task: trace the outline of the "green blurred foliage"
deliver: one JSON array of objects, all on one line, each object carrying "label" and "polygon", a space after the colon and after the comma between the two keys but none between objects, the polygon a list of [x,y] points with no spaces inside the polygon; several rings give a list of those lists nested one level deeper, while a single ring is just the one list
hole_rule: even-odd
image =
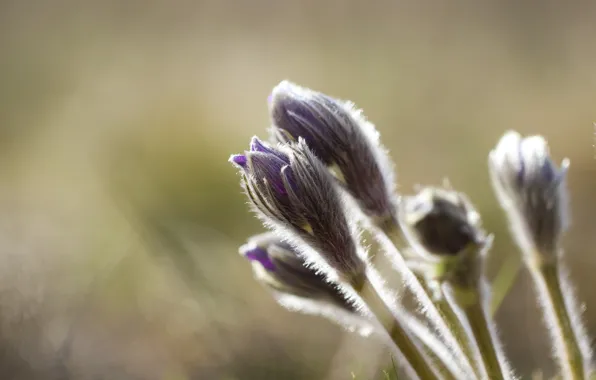
[{"label": "green blurred foliage", "polygon": [[[596,96],[595,5],[588,2],[522,1],[316,1],[282,2],[270,0],[240,1],[19,1],[0,1],[0,210],[0,311],[0,375],[13,379],[350,379],[352,372],[363,378],[378,378],[388,360],[379,344],[348,335],[329,322],[284,311],[252,280],[249,266],[236,254],[247,235],[263,230],[247,209],[234,169],[226,162],[229,154],[245,150],[251,135],[265,136],[268,125],[266,98],[271,88],[283,78],[356,102],[377,126],[396,163],[401,192],[411,192],[415,184],[438,184],[447,176],[456,188],[469,194],[497,239],[490,266],[491,276],[513,250],[503,218],[491,192],[486,167],[486,154],[506,129],[546,135],[556,158],[571,157],[570,185],[574,226],[567,239],[570,269],[580,300],[596,305],[592,284],[596,181],[593,142]],[[521,276],[497,316],[506,349],[519,373],[529,375],[536,368],[552,373],[547,340],[526,275]],[[584,314],[590,332],[596,332],[596,313],[589,306]]]}]

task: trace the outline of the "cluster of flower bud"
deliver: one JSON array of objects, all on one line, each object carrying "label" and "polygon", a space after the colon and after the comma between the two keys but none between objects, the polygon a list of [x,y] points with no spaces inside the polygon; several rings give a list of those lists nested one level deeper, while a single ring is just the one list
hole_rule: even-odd
[{"label": "cluster of flower bud", "polygon": [[[392,241],[389,237],[398,228],[407,245],[402,253],[395,249],[406,275],[418,281],[412,272],[421,275],[430,287],[447,283],[474,292],[481,288],[483,259],[493,239],[482,230],[480,215],[466,195],[446,187],[423,187],[415,195],[398,196],[395,191],[393,166],[375,128],[352,103],[283,81],[274,88],[269,99],[271,126],[269,143],[253,136],[248,151],[230,156],[230,162],[240,170],[242,186],[255,213],[271,231],[251,237],[239,252],[252,262],[256,280],[274,292],[278,301],[290,297],[301,305],[312,301],[335,316],[340,314],[349,319],[370,326],[359,304],[355,304],[354,297],[374,270],[360,242],[358,222],[364,220],[373,233],[384,234],[380,241]],[[522,138],[517,132],[507,132],[489,156],[489,166],[492,183],[500,203],[508,216],[515,238],[525,254],[533,253],[532,259],[547,260],[557,257],[561,237],[568,223],[565,177],[569,162],[565,159],[560,170],[552,163],[546,141],[540,136]],[[423,308],[434,307],[429,297]]]}]

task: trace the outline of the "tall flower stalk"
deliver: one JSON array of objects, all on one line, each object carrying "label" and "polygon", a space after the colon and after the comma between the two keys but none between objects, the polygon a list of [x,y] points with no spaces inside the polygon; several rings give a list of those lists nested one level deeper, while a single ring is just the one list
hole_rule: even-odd
[{"label": "tall flower stalk", "polygon": [[569,160],[565,159],[559,170],[551,160],[548,146],[544,138],[537,136],[524,138],[516,132],[507,132],[489,156],[489,165],[493,187],[510,223],[512,234],[522,253],[523,258],[534,282],[539,302],[543,310],[554,347],[555,356],[565,379],[587,379],[592,354],[579,316],[579,312],[573,304],[573,296],[561,273],[563,272],[561,238],[568,225],[568,197],[565,184],[566,173],[569,166]]},{"label": "tall flower stalk", "polygon": [[468,357],[477,357],[475,371],[477,375],[484,375],[491,379],[509,379],[507,364],[500,350],[501,345],[488,312],[488,294],[484,285],[483,266],[484,254],[490,247],[492,238],[486,235],[481,228],[480,217],[468,199],[464,195],[452,190],[439,188],[427,187],[414,196],[405,197],[400,208],[400,220],[406,235],[419,259],[422,272],[430,282],[436,282],[440,290],[439,298],[447,301],[442,303],[453,328],[461,328],[459,342]]}]

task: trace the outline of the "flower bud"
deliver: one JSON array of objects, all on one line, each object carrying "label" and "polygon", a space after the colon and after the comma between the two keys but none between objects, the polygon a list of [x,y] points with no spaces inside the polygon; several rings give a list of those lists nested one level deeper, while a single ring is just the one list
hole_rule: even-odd
[{"label": "flower bud", "polygon": [[565,185],[565,178],[569,163],[568,159],[564,159],[559,170],[551,159],[547,142],[542,136],[535,136],[522,138],[519,133],[510,131],[503,136],[494,150],[489,153],[489,166],[492,184],[498,198],[510,221],[512,232],[518,242],[525,252],[533,252],[554,257],[557,252],[560,238],[567,226],[568,217],[567,196]]},{"label": "flower bud", "polygon": [[464,194],[452,190],[430,187],[422,189],[417,195],[404,197],[400,205],[399,213],[400,223],[405,235],[412,247],[412,253],[418,255],[409,260],[408,264],[411,269],[425,276],[432,286],[435,281],[441,282],[445,281],[463,287],[471,287],[481,279],[482,263],[484,255],[492,243],[492,237],[485,234],[481,227],[480,217]]},{"label": "flower bud", "polygon": [[309,250],[305,249],[307,259],[335,272],[330,274],[352,284],[364,274],[365,264],[358,254],[358,248],[347,220],[339,193],[330,174],[319,160],[315,157],[302,140],[297,143],[273,148],[254,137],[249,150],[242,155],[231,156],[230,161],[240,168],[243,174],[243,186],[255,210],[266,222],[286,234],[293,240],[298,240],[308,246]]},{"label": "flower bud", "polygon": [[400,219],[404,228],[409,236],[426,252],[434,256],[455,256],[472,244],[477,244],[483,241],[484,235],[480,228],[480,217],[463,194],[454,191],[437,188],[428,187],[423,189],[417,195],[404,197],[400,205]]},{"label": "flower bud", "polygon": [[356,312],[354,305],[346,299],[336,284],[329,282],[325,275],[308,266],[304,260],[291,245],[283,241],[274,233],[270,232],[251,237],[246,244],[240,247],[240,253],[249,260],[253,262],[253,269],[257,280],[272,290],[286,294],[290,294],[299,297],[331,303],[350,312]]},{"label": "flower bud", "polygon": [[324,94],[301,87],[284,80],[274,88],[270,100],[270,111],[273,124],[272,135],[277,142],[297,141],[301,137],[317,157],[331,169],[336,178],[349,194],[354,198],[365,215],[372,218],[377,224],[385,223],[395,217],[394,184],[393,172],[389,157],[379,142],[379,136],[373,125],[365,120],[360,111],[356,110],[353,104],[332,98]]}]

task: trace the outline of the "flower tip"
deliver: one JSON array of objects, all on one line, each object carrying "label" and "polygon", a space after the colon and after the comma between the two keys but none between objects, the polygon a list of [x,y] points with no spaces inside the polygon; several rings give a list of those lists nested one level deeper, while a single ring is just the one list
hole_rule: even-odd
[{"label": "flower tip", "polygon": [[262,265],[265,270],[272,271],[276,269],[268,254],[265,249],[254,244],[246,244],[241,246],[239,250],[240,254],[250,261],[257,262]]},{"label": "flower tip", "polygon": [[503,151],[503,150],[507,151],[512,149],[517,150],[522,140],[522,136],[516,131],[510,130],[503,134],[496,147],[496,151]]},{"label": "flower tip", "polygon": [[518,169],[521,169],[522,162],[521,151],[523,139],[521,135],[515,131],[511,130],[504,133],[493,150],[490,150],[488,163],[495,168],[501,168],[509,162]]},{"label": "flower tip", "polygon": [[269,152],[272,150],[256,136],[255,136],[251,139],[250,146],[250,151],[253,152]]},{"label": "flower tip", "polygon": [[295,90],[298,86],[288,80],[283,80],[274,86],[271,92],[267,97],[267,101],[270,107],[274,103],[277,98]]},{"label": "flower tip", "polygon": [[236,155],[231,155],[228,161],[234,165],[242,169],[246,169],[247,167],[247,159],[246,155],[238,154],[234,154]]},{"label": "flower tip", "polygon": [[521,151],[522,155],[529,157],[536,156],[543,159],[550,155],[549,150],[548,144],[544,137],[537,135],[525,138],[522,142]]},{"label": "flower tip", "polygon": [[508,130],[503,134],[502,138],[511,139],[517,139],[521,140],[522,137],[520,133],[514,130]]},{"label": "flower tip", "polygon": [[278,93],[291,91],[297,88],[298,88],[298,86],[292,82],[288,80],[283,80],[277,84],[273,89],[271,95],[274,95]]},{"label": "flower tip", "polygon": [[283,80],[274,87],[271,93],[268,98],[268,103],[270,108],[272,108],[281,101],[285,99],[291,98],[295,96],[299,93],[305,89],[287,80]]}]

